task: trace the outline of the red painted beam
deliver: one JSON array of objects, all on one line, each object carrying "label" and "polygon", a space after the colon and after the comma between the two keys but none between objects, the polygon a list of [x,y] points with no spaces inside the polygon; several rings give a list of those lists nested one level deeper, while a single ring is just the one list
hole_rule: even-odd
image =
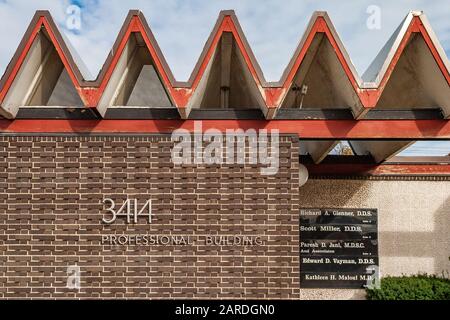
[{"label": "red painted beam", "polygon": [[181,128],[193,133],[195,124],[201,124],[203,132],[213,128],[224,132],[229,129],[279,130],[280,134],[294,134],[304,139],[404,139],[413,140],[428,139],[432,140],[441,139],[450,139],[450,121],[446,120],[316,120],[274,120],[270,121],[258,120],[208,120],[202,121],[184,120],[13,120],[0,120],[0,132],[7,133],[124,133],[145,134],[158,133],[167,134]]},{"label": "red painted beam", "polygon": [[438,176],[450,176],[450,164],[418,164],[407,163],[403,164],[383,164],[379,165],[367,164],[304,164],[308,169],[310,176],[347,176],[351,175],[364,176]]}]

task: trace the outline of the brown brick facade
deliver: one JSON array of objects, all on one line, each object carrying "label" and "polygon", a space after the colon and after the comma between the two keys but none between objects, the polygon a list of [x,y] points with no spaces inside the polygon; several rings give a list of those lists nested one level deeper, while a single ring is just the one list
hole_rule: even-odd
[{"label": "brown brick facade", "polygon": [[[242,165],[206,166],[186,165],[174,168],[170,156],[172,144],[168,136],[54,136],[40,137],[2,136],[0,143],[0,298],[249,298],[299,298],[298,167],[298,147],[295,138],[285,136],[280,138],[280,172],[275,176],[262,176],[258,166]],[[196,237],[207,235],[233,235],[260,236],[264,243],[260,246],[210,246],[197,241],[194,245],[178,246],[136,245],[120,246],[100,245],[104,234],[111,235],[180,235]],[[150,225],[144,220],[128,225],[121,218],[114,225],[105,225],[101,221],[105,213],[102,201],[107,196],[119,202],[128,196],[144,201],[151,197],[153,204],[154,222]],[[79,265],[81,272],[81,290],[67,290],[67,266]]]}]

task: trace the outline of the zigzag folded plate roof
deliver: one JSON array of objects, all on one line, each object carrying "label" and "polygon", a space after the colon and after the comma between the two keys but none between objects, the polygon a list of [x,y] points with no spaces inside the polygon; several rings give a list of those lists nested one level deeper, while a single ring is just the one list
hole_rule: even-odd
[{"label": "zigzag folded plate roof", "polygon": [[421,35],[440,73],[438,80],[445,84],[443,93],[437,93],[430,89],[429,98],[441,106],[446,116],[450,116],[450,104],[446,99],[450,94],[450,84],[449,61],[423,13],[419,12],[410,12],[377,57],[362,78],[358,75],[327,13],[323,12],[315,12],[291,60],[279,81],[275,82],[266,81],[259,65],[247,41],[236,16],[233,11],[222,11],[213,30],[191,75],[187,82],[180,82],[175,79],[144,16],[140,11],[132,10],[128,15],[113,47],[96,80],[87,80],[81,71],[82,65],[58,29],[49,11],[37,11],[17,50],[0,82],[0,92],[1,112],[5,117],[14,118],[20,105],[16,105],[7,101],[8,94],[16,80],[20,81],[17,75],[27,62],[27,56],[38,34],[44,30],[52,43],[85,107],[96,108],[100,101],[132,33],[140,34],[153,60],[155,68],[170,99],[180,112],[183,118],[188,117],[191,101],[202,79],[208,71],[208,65],[213,57],[222,35],[226,32],[231,34],[242,55],[246,65],[257,88],[261,94],[264,103],[263,110],[268,119],[272,118],[283,102],[293,85],[296,76],[302,68],[315,36],[321,34],[329,41],[344,72],[361,106],[353,110],[356,118],[363,117],[366,110],[377,107],[398,63],[404,54],[406,48],[415,35]]}]

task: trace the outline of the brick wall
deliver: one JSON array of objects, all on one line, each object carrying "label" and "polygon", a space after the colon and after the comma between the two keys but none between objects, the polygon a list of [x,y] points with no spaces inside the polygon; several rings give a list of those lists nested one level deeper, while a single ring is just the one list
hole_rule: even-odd
[{"label": "brick wall", "polygon": [[[275,176],[261,176],[259,166],[173,166],[170,157],[172,143],[168,137],[69,137],[10,137],[2,136],[0,143],[0,298],[110,298],[114,297],[147,298],[299,298],[298,219],[298,149],[295,138],[280,137],[280,172]],[[209,246],[199,242],[185,246],[101,245],[102,235],[182,235],[196,237],[207,235],[235,235],[260,236],[264,243],[260,246]],[[144,201],[151,197],[153,203],[154,223],[148,224],[144,219],[135,225],[119,219],[114,225],[104,225],[101,220],[104,216],[103,198],[109,197],[119,202],[128,196]],[[81,273],[81,290],[67,290],[67,267],[79,265]]]}]

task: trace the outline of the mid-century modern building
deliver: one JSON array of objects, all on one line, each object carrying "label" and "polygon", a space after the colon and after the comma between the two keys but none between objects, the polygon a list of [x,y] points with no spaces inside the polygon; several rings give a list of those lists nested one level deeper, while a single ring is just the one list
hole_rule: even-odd
[{"label": "mid-century modern building", "polygon": [[[450,140],[450,64],[425,15],[418,11],[409,13],[363,76],[358,75],[326,12],[315,12],[280,81],[267,83],[233,11],[222,11],[188,82],[176,81],[142,13],[131,10],[99,75],[93,80],[84,75],[82,64],[47,11],[37,11],[0,83],[0,298],[163,298],[342,299],[363,298],[367,274],[393,275],[450,272],[450,157],[406,157],[397,155],[417,141]],[[214,131],[224,134],[231,130],[279,132],[279,168],[274,175],[261,174],[263,163],[174,163],[172,153],[175,143],[172,134],[177,128],[198,136]],[[344,145],[345,152],[335,151]],[[247,156],[253,152],[245,146]]]}]

